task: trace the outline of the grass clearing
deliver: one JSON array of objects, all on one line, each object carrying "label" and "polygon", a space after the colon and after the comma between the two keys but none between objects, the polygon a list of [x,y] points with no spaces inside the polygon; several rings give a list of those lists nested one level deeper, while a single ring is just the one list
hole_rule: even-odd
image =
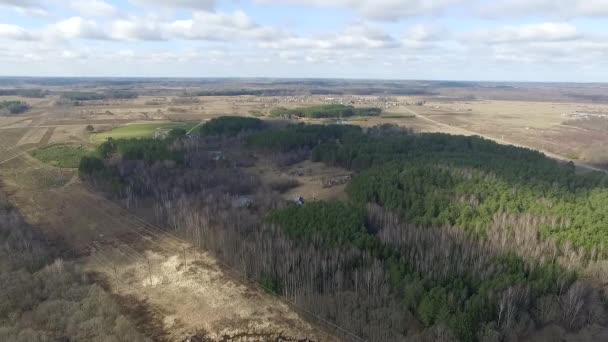
[{"label": "grass clearing", "polygon": [[379,116],[382,118],[392,119],[405,118],[413,118],[416,116],[412,114],[398,113],[384,113]]},{"label": "grass clearing", "polygon": [[93,135],[92,140],[96,142],[104,142],[109,138],[118,139],[141,138],[149,138],[154,137],[154,133],[159,130],[181,128],[188,131],[200,123],[198,122],[167,122],[163,123],[153,123],[131,124],[113,129],[109,131]]},{"label": "grass clearing", "polygon": [[82,145],[67,145],[53,145],[37,149],[31,152],[32,156],[47,164],[60,168],[78,168],[81,158],[90,153],[91,153],[91,150]]}]

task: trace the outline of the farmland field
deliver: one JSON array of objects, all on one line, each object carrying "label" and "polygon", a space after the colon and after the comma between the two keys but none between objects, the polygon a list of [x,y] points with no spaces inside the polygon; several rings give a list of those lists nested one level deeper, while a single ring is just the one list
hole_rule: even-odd
[{"label": "farmland field", "polygon": [[83,157],[91,152],[89,149],[82,145],[51,145],[33,151],[31,152],[32,156],[50,165],[61,168],[77,168],[82,157]]},{"label": "farmland field", "polygon": [[93,135],[93,141],[98,142],[102,142],[110,138],[117,139],[140,138],[149,138],[153,137],[155,132],[161,130],[173,129],[180,128],[188,131],[199,123],[195,122],[177,122],[175,123],[165,122],[163,123],[141,123],[131,124],[113,129],[109,131]]},{"label": "farmland field", "polygon": [[[386,96],[391,89],[372,95],[350,95],[348,85],[340,84],[341,95],[302,94],[298,85],[293,95],[185,96],[178,82],[174,87],[163,81],[159,85],[142,83],[132,86],[142,96],[134,99],[83,101],[77,105],[56,104],[60,95],[49,95],[44,101],[31,101],[32,110],[16,118],[0,118],[0,180],[28,221],[41,226],[45,236],[58,240],[77,256],[79,265],[100,277],[100,283],[122,300],[126,311],[137,308],[132,314],[148,324],[158,323],[158,340],[181,341],[203,333],[219,339],[222,334],[237,335],[248,329],[257,331],[269,338],[281,331],[293,338],[332,341],[325,333],[336,333],[311,326],[319,322],[300,317],[292,307],[247,283],[220,264],[222,253],[212,253],[213,238],[201,239],[209,248],[175,239],[174,233],[186,224],[207,228],[214,220],[238,217],[243,225],[260,206],[268,204],[258,191],[263,191],[282,203],[288,203],[301,196],[307,202],[349,202],[350,179],[357,179],[359,172],[311,160],[309,148],[292,150],[294,158],[284,151],[264,152],[247,145],[247,134],[232,136],[224,146],[217,137],[208,137],[209,156],[193,156],[190,163],[199,167],[173,177],[177,181],[188,178],[189,187],[209,180],[217,166],[223,170],[204,191],[232,179],[239,185],[220,189],[226,196],[217,201],[216,206],[244,212],[244,216],[221,214],[186,219],[182,224],[156,220],[161,214],[148,197],[121,202],[92,191],[94,184],[76,170],[81,158],[107,139],[151,138],[156,132],[179,128],[198,133],[198,127],[213,118],[230,115],[263,119],[266,130],[295,124],[332,124],[361,126],[366,131],[384,125],[382,132],[388,136],[404,128],[403,132],[478,135],[503,143],[523,146],[553,153],[552,157],[575,161],[582,168],[587,162],[601,168],[603,160],[593,164],[608,141],[606,132],[562,125],[568,120],[592,113],[602,115],[608,111],[608,104],[575,102],[571,97],[538,99],[532,85],[526,94],[507,98],[498,90],[486,100],[468,100],[462,90],[438,90],[436,94]],[[296,108],[336,104],[382,108],[382,114],[374,116],[339,118],[271,118],[273,107]],[[117,175],[137,168],[134,179],[155,169],[170,173],[185,167],[179,163],[157,163],[152,169],[147,162],[132,161],[124,163]],[[193,153],[187,146],[196,146],[205,139],[188,139],[169,147]],[[168,177],[161,177],[162,181],[143,181],[151,191],[159,191]],[[57,94],[78,86],[59,86],[54,88]],[[469,92],[483,94],[484,90],[470,87]],[[240,196],[231,192],[241,189],[249,192]],[[103,163],[110,165],[118,160],[109,157]],[[266,285],[276,285],[261,273]],[[605,271],[601,265],[596,265],[598,274]],[[254,179],[259,179],[259,186],[250,186]],[[234,178],[235,169],[244,174]],[[205,200],[197,197],[185,203]],[[251,202],[252,208],[238,208]],[[144,306],[149,314],[141,316]]]}]

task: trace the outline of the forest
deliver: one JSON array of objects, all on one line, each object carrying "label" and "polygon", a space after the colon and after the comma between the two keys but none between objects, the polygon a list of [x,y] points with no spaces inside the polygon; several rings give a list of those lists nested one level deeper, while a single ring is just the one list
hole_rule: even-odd
[{"label": "forest", "polygon": [[272,109],[270,113],[271,117],[280,117],[285,118],[293,116],[298,117],[321,118],[340,118],[356,116],[377,116],[382,113],[382,109],[373,107],[359,108],[349,105],[332,104],[328,105],[323,105],[290,109],[280,107]]},{"label": "forest", "polygon": [[41,89],[0,89],[0,96],[19,96],[29,98],[45,98],[48,93],[48,91]]},{"label": "forest", "polygon": [[27,224],[16,209],[10,205],[4,193],[0,191],[0,297],[0,340],[19,342],[46,341],[81,341],[126,342],[149,341],[123,313],[114,298],[93,282],[92,278],[81,270],[78,265],[70,261],[65,248],[61,248],[55,243],[49,243],[38,229]]},{"label": "forest", "polygon": [[16,115],[21,114],[28,111],[31,107],[26,103],[19,101],[0,101],[0,115]]},{"label": "forest", "polygon": [[104,92],[73,91],[63,92],[61,95],[61,101],[66,102],[70,102],[75,105],[79,105],[84,101],[88,101],[116,99],[133,99],[138,97],[137,93],[133,91],[123,90],[115,90],[117,89]]},{"label": "forest", "polygon": [[[415,134],[404,128],[388,125],[366,129],[345,125],[266,125],[255,119],[242,120],[229,117],[216,119],[203,125],[201,138],[111,141],[100,146],[97,159],[82,159],[80,176],[101,192],[210,253],[266,287],[369,341],[396,341],[411,337],[427,340],[494,341],[532,338],[546,327],[556,327],[564,332],[578,333],[592,326],[606,328],[605,298],[588,270],[600,270],[606,257],[607,218],[603,210],[608,204],[608,177],[600,173],[578,174],[573,164],[563,164],[532,150],[499,144],[481,138],[433,134]],[[347,188],[348,200],[340,202],[309,201],[300,207],[283,198],[284,188],[275,188],[247,169],[259,158],[268,158],[282,165],[308,159],[355,172]],[[244,197],[250,199],[251,205],[236,205]],[[606,273],[595,272],[600,281]]]},{"label": "forest", "polygon": [[244,131],[253,131],[261,129],[265,124],[262,120],[255,118],[232,116],[224,116],[224,117],[212,119],[202,126],[199,131],[202,136],[215,135],[224,135],[233,136]]}]

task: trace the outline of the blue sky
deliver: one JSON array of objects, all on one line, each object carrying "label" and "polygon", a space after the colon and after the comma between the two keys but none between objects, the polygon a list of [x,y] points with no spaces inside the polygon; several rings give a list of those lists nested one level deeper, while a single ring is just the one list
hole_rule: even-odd
[{"label": "blue sky", "polygon": [[33,76],[253,77],[296,77],[549,81],[602,82],[608,80],[608,0],[251,0],[0,0],[0,75]]}]

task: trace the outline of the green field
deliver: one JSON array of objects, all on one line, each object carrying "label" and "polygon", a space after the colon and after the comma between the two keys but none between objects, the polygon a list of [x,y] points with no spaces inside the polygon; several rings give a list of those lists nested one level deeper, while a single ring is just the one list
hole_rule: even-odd
[{"label": "green field", "polygon": [[53,145],[37,149],[31,152],[32,156],[50,165],[61,168],[78,168],[81,158],[91,152],[91,150],[84,146],[80,145]]},{"label": "green field", "polygon": [[395,113],[384,113],[379,116],[382,118],[394,118],[392,119],[401,118],[413,118],[416,116],[411,114]]},{"label": "green field", "polygon": [[109,131],[93,135],[92,140],[96,142],[102,142],[110,138],[117,139],[140,138],[149,138],[154,137],[154,132],[158,130],[180,128],[186,129],[187,131],[196,126],[199,122],[177,122],[173,123],[169,122],[163,123],[155,123],[131,124],[113,129]]}]

